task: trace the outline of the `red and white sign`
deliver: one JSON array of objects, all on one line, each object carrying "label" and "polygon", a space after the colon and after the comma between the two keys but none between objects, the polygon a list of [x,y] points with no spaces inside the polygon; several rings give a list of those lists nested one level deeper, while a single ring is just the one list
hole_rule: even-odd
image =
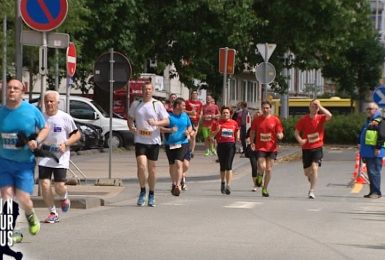
[{"label": "red and white sign", "polygon": [[70,42],[68,48],[67,47],[66,62],[67,74],[69,77],[73,77],[76,71],[76,48],[74,43],[72,42]]},{"label": "red and white sign", "polygon": [[[220,48],[219,51],[219,71],[220,73],[224,73],[226,67],[226,74],[234,74],[235,61],[235,57],[236,51],[235,49],[224,48]],[[225,68],[226,53],[227,55],[227,65]]]}]

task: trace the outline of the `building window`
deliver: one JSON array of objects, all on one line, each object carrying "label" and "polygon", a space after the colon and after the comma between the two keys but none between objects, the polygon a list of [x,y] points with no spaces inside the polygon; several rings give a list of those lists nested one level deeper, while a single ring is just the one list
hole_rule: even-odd
[{"label": "building window", "polygon": [[237,91],[236,86],[236,80],[234,79],[230,79],[230,83],[229,85],[230,91],[230,95],[229,100],[237,100],[237,96],[236,93],[237,95],[236,91],[237,93],[236,89]]}]

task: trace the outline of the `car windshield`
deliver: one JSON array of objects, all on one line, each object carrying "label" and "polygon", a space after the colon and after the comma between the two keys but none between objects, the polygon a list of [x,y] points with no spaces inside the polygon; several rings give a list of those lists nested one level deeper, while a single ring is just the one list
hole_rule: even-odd
[{"label": "car windshield", "polygon": [[92,100],[91,103],[104,115],[102,116],[109,117],[109,115],[99,104]]}]

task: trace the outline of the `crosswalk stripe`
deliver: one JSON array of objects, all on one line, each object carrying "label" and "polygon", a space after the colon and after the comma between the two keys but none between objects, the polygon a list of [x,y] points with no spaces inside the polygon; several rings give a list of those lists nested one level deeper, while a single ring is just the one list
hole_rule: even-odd
[{"label": "crosswalk stripe", "polygon": [[239,201],[232,203],[229,205],[223,206],[226,208],[234,208],[245,209],[249,209],[253,208],[257,205],[263,204],[261,203],[263,202],[248,202]]}]

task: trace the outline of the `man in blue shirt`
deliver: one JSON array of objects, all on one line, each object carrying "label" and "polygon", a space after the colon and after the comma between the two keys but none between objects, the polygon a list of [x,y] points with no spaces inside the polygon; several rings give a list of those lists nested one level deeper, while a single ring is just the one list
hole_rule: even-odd
[{"label": "man in blue shirt", "polygon": [[[33,193],[34,181],[35,157],[33,152],[47,136],[49,130],[42,114],[36,107],[22,100],[24,91],[23,85],[20,81],[13,79],[8,82],[7,91],[7,105],[0,108],[0,183],[1,196],[4,200],[11,199],[15,196],[25,213],[29,226],[29,231],[32,235],[36,235],[40,229],[40,223],[34,211],[32,201],[29,195]],[[29,138],[21,143],[21,136],[25,136]]]},{"label": "man in blue shirt", "polygon": [[165,143],[166,153],[169,161],[170,173],[172,181],[172,188],[171,193],[175,196],[179,196],[181,189],[181,183],[183,172],[183,161],[188,158],[190,153],[189,148],[189,140],[193,132],[191,122],[189,117],[185,111],[186,106],[184,98],[177,98],[173,104],[173,112],[170,113],[169,120],[170,122],[168,128],[162,128],[162,132],[166,133],[165,136]]}]

